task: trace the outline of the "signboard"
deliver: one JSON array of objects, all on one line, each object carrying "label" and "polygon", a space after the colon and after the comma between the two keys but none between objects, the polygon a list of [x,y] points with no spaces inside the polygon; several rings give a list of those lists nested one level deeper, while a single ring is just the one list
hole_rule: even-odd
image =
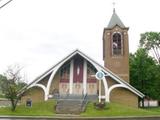
[{"label": "signboard", "polygon": [[26,102],[26,106],[28,107],[32,107],[32,100],[28,99]]},{"label": "signboard", "polygon": [[105,75],[102,71],[98,71],[96,74],[96,78],[99,80],[102,80],[103,79]]},{"label": "signboard", "polygon": [[105,75],[102,71],[98,71],[95,76],[97,77],[95,78],[99,80],[99,102],[101,102],[101,80],[104,80],[102,79],[106,76]]}]

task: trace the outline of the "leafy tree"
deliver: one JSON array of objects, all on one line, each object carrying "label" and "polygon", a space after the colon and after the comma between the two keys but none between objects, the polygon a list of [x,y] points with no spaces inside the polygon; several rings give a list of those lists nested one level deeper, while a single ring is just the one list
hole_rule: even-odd
[{"label": "leafy tree", "polygon": [[20,75],[21,68],[20,70],[19,66],[14,66],[14,69],[13,67],[9,67],[5,74],[4,73],[3,81],[1,78],[2,83],[1,85],[2,91],[6,98],[10,100],[11,102],[11,110],[14,111],[15,111],[18,101],[21,97],[22,96],[18,95],[19,92],[25,84],[21,81],[22,79]]},{"label": "leafy tree", "polygon": [[3,95],[2,90],[1,84],[2,85],[4,80],[6,80],[6,77],[0,74],[0,98],[5,96]]},{"label": "leafy tree", "polygon": [[159,66],[156,62],[152,57],[148,56],[148,53],[146,49],[140,48],[139,48],[135,54],[130,54],[130,77],[131,81],[130,81],[132,85],[143,93],[147,96],[153,99],[160,99],[160,77]]},{"label": "leafy tree", "polygon": [[140,42],[140,46],[148,50],[152,50],[156,59],[158,62],[159,64],[160,62],[160,32],[147,32],[142,34],[141,35]]}]

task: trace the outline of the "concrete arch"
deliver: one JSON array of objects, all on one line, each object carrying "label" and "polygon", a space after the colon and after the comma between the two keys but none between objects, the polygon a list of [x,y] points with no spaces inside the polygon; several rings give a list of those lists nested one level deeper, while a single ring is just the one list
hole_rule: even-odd
[{"label": "concrete arch", "polygon": [[46,93],[47,95],[46,91],[46,87],[44,85],[40,84],[35,84],[31,86],[27,89],[35,87],[43,88],[42,89],[44,92],[44,100],[46,100]]},{"label": "concrete arch", "polygon": [[112,90],[116,88],[121,88],[119,87],[124,88],[125,88],[129,90],[130,89],[126,86],[122,84],[114,84],[116,85],[112,85],[108,90],[108,98],[110,102],[110,94]]},{"label": "concrete arch", "polygon": [[51,86],[51,84],[55,75],[60,68],[66,61],[61,62],[57,67],[56,65],[56,67],[53,71],[48,81],[46,89],[46,92],[45,99],[46,97],[45,101],[48,100],[49,91]]},{"label": "concrete arch", "polygon": [[[63,61],[55,67],[55,68],[52,72],[47,84],[45,98],[45,100],[48,100],[49,90],[50,90],[51,84],[55,75],[60,68],[67,60],[71,59],[71,57]],[[108,96],[107,91],[108,93],[108,85],[106,80],[105,77],[104,77],[102,81],[103,81],[104,86],[105,90],[105,98],[107,102],[109,102],[109,98],[106,96]],[[80,54],[79,54],[82,58],[87,60],[88,61],[95,67],[97,71],[102,71],[99,66],[94,63],[94,62],[90,60],[86,57]]]}]

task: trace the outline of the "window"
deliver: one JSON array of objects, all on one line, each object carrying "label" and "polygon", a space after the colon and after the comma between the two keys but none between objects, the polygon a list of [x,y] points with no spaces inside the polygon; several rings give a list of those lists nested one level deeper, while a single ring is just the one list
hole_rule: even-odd
[{"label": "window", "polygon": [[87,82],[90,83],[95,83],[96,81],[95,75],[96,73],[96,69],[93,67],[94,66],[89,63],[87,63]]},{"label": "window", "polygon": [[112,54],[115,55],[121,55],[122,53],[122,43],[121,34],[119,33],[114,33],[113,36],[112,41],[113,39],[112,44]]},{"label": "window", "polygon": [[63,66],[62,67],[60,71],[60,82],[69,82],[69,78],[70,70],[70,64],[67,64]]}]

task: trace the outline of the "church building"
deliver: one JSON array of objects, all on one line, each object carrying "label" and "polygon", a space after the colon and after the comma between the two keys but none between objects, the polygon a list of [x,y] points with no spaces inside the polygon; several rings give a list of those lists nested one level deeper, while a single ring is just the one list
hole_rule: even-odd
[{"label": "church building", "polygon": [[52,99],[57,98],[61,96],[73,95],[78,96],[82,96],[86,95],[91,98],[95,100],[102,100],[108,102],[114,102],[122,104],[127,106],[138,107],[138,99],[144,97],[144,94],[139,91],[135,88],[129,84],[130,79],[129,76],[129,57],[128,32],[129,28],[125,26],[118,16],[114,10],[108,26],[104,28],[103,35],[103,54],[104,66],[101,65],[84,53],[79,50],[75,50],[75,51],[71,53],[59,62],[46,71],[32,82],[28,85],[27,85],[23,91],[23,96],[20,102],[25,103],[29,98],[33,102],[47,101],[48,99]]}]

